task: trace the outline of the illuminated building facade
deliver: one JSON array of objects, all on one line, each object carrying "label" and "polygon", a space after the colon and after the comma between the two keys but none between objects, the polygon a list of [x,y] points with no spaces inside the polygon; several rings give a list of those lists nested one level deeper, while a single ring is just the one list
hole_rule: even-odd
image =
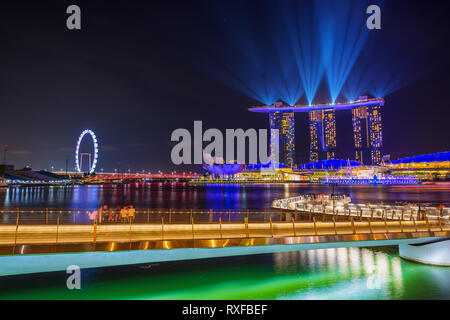
[{"label": "illuminated building facade", "polygon": [[382,134],[382,128],[381,105],[375,105],[371,106],[365,106],[352,108],[352,122],[354,139],[354,143],[356,156],[356,160],[364,164],[379,165],[381,162]]},{"label": "illuminated building facade", "polygon": [[[342,110],[351,110],[352,115],[354,142],[356,153],[356,161],[360,162],[366,165],[378,165],[381,163],[382,135],[382,124],[381,109],[384,105],[384,99],[380,98],[370,98],[363,96],[357,100],[349,102],[329,104],[305,105],[288,105],[280,100],[272,105],[251,107],[249,111],[257,113],[269,113],[270,123],[270,129],[279,129],[280,140],[279,145],[280,162],[285,164],[290,168],[294,163],[295,146],[294,143],[294,113],[299,112],[308,112],[311,142],[310,147],[310,161],[314,162],[325,159],[330,160],[335,159],[336,155],[336,125],[335,112]],[[271,130],[271,156],[276,146],[273,133]],[[272,164],[276,161],[271,157]]]},{"label": "illuminated building facade", "polygon": [[331,160],[335,158],[336,140],[336,126],[335,113],[334,109],[330,109],[326,110],[314,110],[309,112],[310,143],[310,161],[315,162],[323,158],[322,154],[326,154],[326,159]]},{"label": "illuminated building facade", "polygon": [[413,175],[422,180],[450,180],[450,151],[432,154],[422,155],[400,159],[390,162],[387,166],[392,173],[398,175]]},{"label": "illuminated building facade", "polygon": [[[269,117],[271,136],[270,148],[271,152],[271,159],[272,163],[276,163],[275,153],[277,149],[279,153],[279,163],[283,164],[290,168],[294,167],[295,163],[295,125],[294,112],[270,112]],[[278,140],[276,135],[274,130],[278,130]]]}]

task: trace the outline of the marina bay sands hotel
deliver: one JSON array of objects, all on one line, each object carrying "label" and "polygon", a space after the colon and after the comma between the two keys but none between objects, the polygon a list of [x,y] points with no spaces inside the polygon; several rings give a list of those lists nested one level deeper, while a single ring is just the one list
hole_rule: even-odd
[{"label": "marina bay sands hotel", "polygon": [[[271,133],[271,151],[275,148],[275,143],[279,143],[279,161],[287,166],[291,168],[295,166],[295,125],[294,112],[309,112],[310,145],[310,161],[315,162],[321,160],[328,160],[335,159],[336,147],[336,126],[335,111],[351,109],[355,154],[355,160],[367,165],[377,165],[381,163],[382,131],[381,107],[384,106],[384,99],[379,98],[369,99],[366,97],[360,97],[358,101],[329,105],[297,106],[291,106],[282,101],[279,101],[270,106],[252,107],[248,111],[262,113],[269,113],[269,117]],[[279,129],[279,142],[272,133],[274,129]]]}]

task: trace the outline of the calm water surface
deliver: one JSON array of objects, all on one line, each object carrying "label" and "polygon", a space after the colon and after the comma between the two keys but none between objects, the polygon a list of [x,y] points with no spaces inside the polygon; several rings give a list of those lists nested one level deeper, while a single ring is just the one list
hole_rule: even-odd
[{"label": "calm water surface", "polygon": [[[270,207],[271,202],[275,199],[294,196],[303,193],[331,193],[333,188],[323,185],[300,185],[296,184],[272,185],[251,185],[247,186],[231,185],[188,186],[182,187],[159,186],[158,184],[131,184],[123,186],[86,186],[64,187],[18,187],[6,189],[0,189],[0,207],[7,208],[25,207],[32,208],[60,208],[93,209],[105,204],[113,207],[132,204],[136,207],[149,208],[247,209],[265,209]],[[334,193],[350,194],[354,202],[359,203],[366,202],[377,203],[381,202],[390,203],[397,201],[422,202],[437,205],[442,202],[450,205],[450,194],[448,190],[425,191],[414,189],[407,186],[336,186]]]},{"label": "calm water surface", "polygon": [[[94,299],[317,299],[450,299],[450,268],[422,265],[400,259],[396,247],[358,248],[331,249],[202,260],[154,264],[145,266],[131,266],[82,270],[82,290],[67,290],[65,284],[67,277],[66,272],[0,277],[0,299]],[[131,185],[126,187],[37,187],[0,190],[0,206],[7,208],[23,207],[36,208],[63,208],[92,209],[104,204],[112,206],[131,204],[141,208],[258,209],[268,208],[274,199],[292,196],[302,193],[329,193],[332,189],[324,186],[274,185],[183,187],[174,188],[145,185]],[[355,202],[380,202],[391,203],[397,201],[421,202],[435,204],[442,202],[449,204],[449,192],[444,190],[436,191],[420,191],[407,188],[397,188],[378,186],[337,186],[335,192],[350,194]]]}]

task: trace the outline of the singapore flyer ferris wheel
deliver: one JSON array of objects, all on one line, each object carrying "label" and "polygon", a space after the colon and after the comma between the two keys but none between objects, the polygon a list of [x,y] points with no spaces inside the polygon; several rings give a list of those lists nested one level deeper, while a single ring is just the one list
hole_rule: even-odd
[{"label": "singapore flyer ferris wheel", "polygon": [[[81,173],[82,171],[83,163],[83,159],[84,157],[88,157],[89,169],[88,171],[90,175],[91,174],[95,171],[95,168],[97,164],[98,156],[98,142],[95,133],[91,130],[84,130],[79,137],[77,143],[75,153],[75,158],[76,168],[77,172]],[[86,135],[90,135],[92,139],[94,147],[94,151],[93,160],[92,162],[92,153],[85,153],[87,152],[80,153],[80,146],[82,141],[85,136]]]}]

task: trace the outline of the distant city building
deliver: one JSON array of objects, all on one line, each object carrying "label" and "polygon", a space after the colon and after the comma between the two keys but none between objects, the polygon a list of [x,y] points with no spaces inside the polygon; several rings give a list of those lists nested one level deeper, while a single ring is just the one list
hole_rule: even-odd
[{"label": "distant city building", "polygon": [[444,152],[422,155],[409,157],[391,161],[391,164],[412,164],[414,163],[419,164],[432,163],[436,163],[440,162],[449,164],[448,168],[450,168],[450,151],[446,151],[448,152]]},{"label": "distant city building", "polygon": [[375,105],[373,106],[367,106],[352,108],[352,120],[356,160],[364,164],[379,165],[381,161],[382,136],[381,107],[380,105]]},{"label": "distant city building", "polygon": [[203,152],[203,168],[209,172],[212,176],[214,178],[224,179],[229,178],[233,178],[235,174],[243,170],[245,166],[235,162],[231,163],[225,163],[224,158],[219,158],[213,157],[209,154]]},{"label": "distant city building", "polygon": [[393,174],[404,175],[414,175],[418,177],[422,180],[450,180],[450,151],[438,153],[414,156],[391,161],[387,166]]},{"label": "distant city building", "polygon": [[7,180],[10,183],[25,183],[23,184],[32,183],[66,183],[71,182],[69,178],[63,175],[59,175],[54,173],[41,170],[39,171],[33,171],[28,169],[26,170],[6,170],[3,174],[3,178]]},{"label": "distant city building", "polygon": [[310,162],[316,162],[326,157],[326,160],[330,160],[335,159],[336,141],[336,128],[335,113],[334,109],[330,109],[326,110],[313,110],[309,112],[310,143]]},{"label": "distant city building", "polygon": [[[276,162],[275,155],[277,149],[279,153],[279,162],[291,168],[295,166],[295,123],[294,112],[282,112],[277,111],[269,113],[269,118],[271,134],[270,148],[271,156],[271,162]],[[286,105],[281,100],[274,105],[279,107]],[[274,132],[277,128],[279,132],[279,139],[276,139]]]},{"label": "distant city building", "polygon": [[361,163],[356,161],[345,160],[337,159],[331,159],[329,160],[325,160],[304,164],[298,166],[297,170],[321,170],[336,169],[340,169],[348,167],[356,167],[361,166]]},{"label": "distant city building", "polygon": [[[310,162],[336,159],[336,125],[335,112],[341,110],[351,110],[355,152],[355,160],[365,165],[380,165],[382,158],[382,123],[381,108],[384,104],[384,99],[380,98],[370,99],[364,95],[356,101],[341,103],[303,106],[297,105],[289,105],[281,101],[269,106],[252,107],[248,111],[260,113],[269,113],[270,129],[279,129],[279,161],[290,168],[294,167],[295,149],[295,140],[294,135],[295,131],[294,112],[309,112],[310,146]],[[277,146],[273,135],[271,132],[271,155]]]},{"label": "distant city building", "polygon": [[6,171],[13,171],[15,167],[13,166],[15,165],[1,164],[0,167],[0,173],[4,173]]}]

